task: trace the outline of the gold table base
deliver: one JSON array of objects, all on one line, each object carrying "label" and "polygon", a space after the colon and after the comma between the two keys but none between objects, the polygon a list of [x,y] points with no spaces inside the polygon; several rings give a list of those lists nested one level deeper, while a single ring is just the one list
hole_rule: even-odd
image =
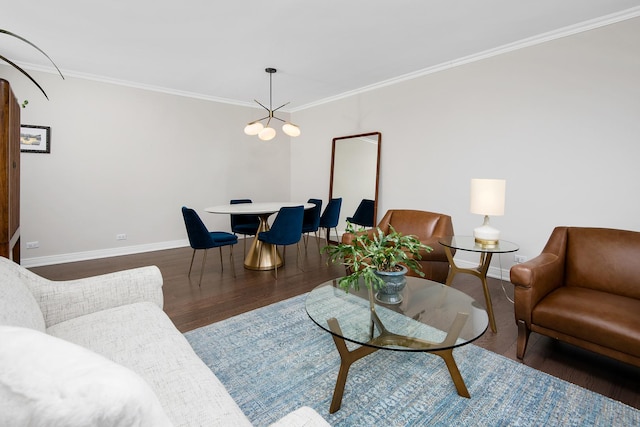
[{"label": "gold table base", "polygon": [[492,257],[492,252],[482,252],[480,255],[480,262],[478,266],[474,268],[461,268],[456,265],[450,248],[446,245],[444,249],[449,262],[450,268],[445,284],[450,287],[454,278],[457,273],[461,273],[470,274],[480,279],[482,284],[489,320],[491,330],[495,333],[497,332],[497,328],[494,315],[491,298],[488,286],[487,278],[487,274]]},{"label": "gold table base", "polygon": [[270,230],[269,229],[268,218],[273,213],[259,214],[260,223],[258,229],[251,245],[245,257],[244,264],[244,268],[252,270],[272,270],[283,265],[283,261],[277,250],[273,251],[273,245],[262,241],[258,240],[258,233]]}]

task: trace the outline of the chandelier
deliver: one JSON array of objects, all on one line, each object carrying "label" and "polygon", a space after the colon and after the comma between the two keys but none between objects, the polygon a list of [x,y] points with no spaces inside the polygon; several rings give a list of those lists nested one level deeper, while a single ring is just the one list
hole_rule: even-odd
[{"label": "chandelier", "polygon": [[[288,104],[288,102],[275,109],[272,108],[272,75],[278,71],[274,68],[266,68],[265,70],[269,75],[270,98],[269,107],[268,108],[258,101],[253,100],[268,112],[268,116],[259,119],[248,123],[244,129],[244,132],[248,135],[257,135],[262,140],[267,141],[273,139],[277,132],[270,126],[271,119],[279,120],[284,123],[282,127],[283,132],[292,137],[296,137],[300,135],[300,130],[298,126],[277,117],[273,114]],[[266,126],[261,123],[267,118]]]}]

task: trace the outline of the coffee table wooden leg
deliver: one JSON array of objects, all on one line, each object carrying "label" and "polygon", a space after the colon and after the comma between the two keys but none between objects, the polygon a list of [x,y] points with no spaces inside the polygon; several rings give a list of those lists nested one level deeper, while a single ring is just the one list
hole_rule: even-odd
[{"label": "coffee table wooden leg", "polygon": [[455,361],[453,357],[452,348],[447,350],[433,351],[432,353],[437,355],[441,357],[445,362],[455,386],[458,394],[463,397],[470,398],[470,395],[462,377]]},{"label": "coffee table wooden leg", "polygon": [[348,350],[345,340],[341,338],[342,332],[338,322],[336,318],[329,318],[327,322],[331,331],[333,332],[332,336],[337,349],[341,358],[341,362],[339,371],[330,408],[330,413],[334,413],[340,409],[345,385],[350,366],[356,361],[376,351],[377,348],[365,346],[360,347],[352,351]]}]

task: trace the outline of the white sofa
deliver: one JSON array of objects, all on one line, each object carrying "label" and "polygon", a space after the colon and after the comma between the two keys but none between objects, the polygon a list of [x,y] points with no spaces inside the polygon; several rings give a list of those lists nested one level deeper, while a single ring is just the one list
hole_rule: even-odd
[{"label": "white sofa", "polygon": [[[227,427],[252,425],[218,379],[194,352],[186,340],[163,311],[162,277],[158,267],[146,267],[78,280],[59,282],[47,280],[0,256],[0,425],[7,426],[216,426]],[[273,426],[328,426],[325,420],[311,408],[301,407],[276,422]]]}]

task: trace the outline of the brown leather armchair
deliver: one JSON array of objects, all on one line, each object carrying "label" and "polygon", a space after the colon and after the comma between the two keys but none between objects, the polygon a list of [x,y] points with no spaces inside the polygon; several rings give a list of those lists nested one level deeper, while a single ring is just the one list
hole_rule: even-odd
[{"label": "brown leather armchair", "polygon": [[524,263],[513,266],[510,271],[511,281],[515,287],[515,319],[518,326],[517,357],[523,360],[529,335],[533,331],[640,367],[640,262],[640,232],[600,228],[568,227],[556,227],[540,255]]},{"label": "brown leather armchair", "polygon": [[[433,280],[441,283],[445,283],[449,270],[449,264],[443,246],[438,243],[438,238],[454,235],[451,217],[443,214],[416,210],[389,210],[382,219],[377,227],[387,234],[390,224],[396,231],[406,235],[415,235],[422,243],[431,247],[434,251],[421,253],[422,259],[419,261],[426,279]],[[342,237],[342,243],[351,244],[354,235],[346,232]],[[374,233],[375,229],[363,231],[370,234]],[[419,276],[415,273],[410,271],[408,275]]]}]

